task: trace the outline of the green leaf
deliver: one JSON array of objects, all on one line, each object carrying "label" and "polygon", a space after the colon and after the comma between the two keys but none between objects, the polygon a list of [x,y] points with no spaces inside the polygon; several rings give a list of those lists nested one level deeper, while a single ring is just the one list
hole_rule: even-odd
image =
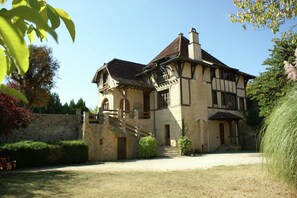
[{"label": "green leaf", "polygon": [[55,10],[63,21],[67,28],[69,33],[70,33],[71,37],[74,43],[75,39],[75,34],[76,34],[75,30],[75,26],[73,22],[68,14],[68,13],[61,9],[57,8],[55,8]]},{"label": "green leaf", "polygon": [[47,22],[46,22],[41,18],[39,13],[32,9],[28,7],[22,6],[9,10],[5,13],[1,13],[1,15],[8,16],[12,17],[17,16],[36,24],[38,27],[43,29],[53,36],[56,42],[58,42],[56,33],[53,29],[48,26]]},{"label": "green leaf", "polygon": [[46,5],[45,5],[41,7],[39,13],[43,20],[43,21],[47,22],[48,20],[48,16],[47,12]]},{"label": "green leaf", "polygon": [[0,16],[0,35],[9,52],[10,55],[15,59],[17,68],[18,68],[19,74],[23,76],[28,69],[29,65],[29,51],[23,37],[22,36],[19,32],[10,22],[10,21]]},{"label": "green leaf", "polygon": [[60,25],[60,20],[59,16],[55,10],[54,8],[49,5],[47,5],[47,9],[48,19],[49,19],[51,23],[51,27],[54,29],[58,28]]},{"label": "green leaf", "polygon": [[34,10],[39,11],[40,9],[40,5],[38,1],[39,0],[27,0],[27,1]]},{"label": "green leaf", "polygon": [[0,0],[0,3],[4,4],[6,1],[7,0]]},{"label": "green leaf", "polygon": [[27,4],[28,3],[24,0],[13,0],[12,5],[13,9],[14,8],[21,6],[26,6]]},{"label": "green leaf", "polygon": [[36,30],[34,31],[39,33],[37,34],[40,39],[40,42],[42,42],[42,41],[45,37],[46,41],[47,39],[48,41],[46,31],[41,28],[36,27],[38,28],[34,29]]},{"label": "green leaf", "polygon": [[26,97],[19,91],[15,89],[9,87],[3,84],[0,84],[0,92],[8,95],[13,96],[19,99],[25,103],[28,103],[28,101]]},{"label": "green leaf", "polygon": [[246,25],[242,25],[243,29],[246,30]]},{"label": "green leaf", "polygon": [[33,30],[34,30],[33,26],[30,26],[28,29],[27,34],[28,39],[29,39],[31,45],[34,41],[35,35]]},{"label": "green leaf", "polygon": [[23,36],[24,36],[27,30],[27,25],[25,21],[23,19],[19,18],[12,24],[18,27],[17,28],[21,31],[21,32]]},{"label": "green leaf", "polygon": [[4,80],[7,73],[7,62],[6,57],[4,52],[0,47],[0,83]]}]

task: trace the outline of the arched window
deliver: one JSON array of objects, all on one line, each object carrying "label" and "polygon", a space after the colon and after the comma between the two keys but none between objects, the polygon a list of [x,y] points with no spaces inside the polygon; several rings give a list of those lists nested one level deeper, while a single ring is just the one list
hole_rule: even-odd
[{"label": "arched window", "polygon": [[109,108],[109,102],[107,98],[106,97],[103,101],[101,106],[103,110],[108,110]]}]

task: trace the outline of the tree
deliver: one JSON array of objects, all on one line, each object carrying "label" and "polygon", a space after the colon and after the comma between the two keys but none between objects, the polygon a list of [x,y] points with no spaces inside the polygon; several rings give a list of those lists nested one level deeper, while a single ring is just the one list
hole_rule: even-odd
[{"label": "tree", "polygon": [[[270,171],[280,178],[283,178],[297,186],[297,177],[296,173],[297,169],[297,149],[296,145],[297,131],[297,115],[296,106],[297,100],[296,83],[294,83],[290,92],[286,91],[282,88],[280,94],[280,99],[276,98],[279,102],[273,104],[274,107],[265,120],[264,131],[263,129],[262,136],[261,148]],[[259,1],[245,0],[233,0],[233,2],[242,10],[237,13],[237,16],[231,14],[231,21],[243,23],[246,22],[252,24],[255,28],[262,27],[268,27],[274,32],[279,31],[279,27],[284,24],[287,20],[295,18],[297,14],[297,5],[296,1],[288,0],[263,0]],[[288,57],[277,57],[280,59],[289,61],[289,62],[285,62],[285,68],[288,75],[292,80],[297,79],[297,63],[297,52],[293,65],[289,63],[292,57],[292,52],[295,52],[290,47],[286,45],[278,49],[278,54]],[[279,88],[276,81],[271,82],[270,79],[274,78],[273,80],[280,74],[276,72],[280,69],[276,67],[276,71],[271,74],[276,74],[271,76],[267,75],[267,79],[263,80],[263,84],[268,82],[269,87],[274,87]],[[266,89],[267,95],[271,91],[275,91],[272,89]],[[272,58],[272,63],[277,65],[279,61],[273,62]],[[295,39],[290,43],[296,43],[296,39]],[[281,97],[286,92],[288,93],[283,97]],[[287,33],[286,33],[281,36],[285,37]],[[280,75],[283,75],[283,70]],[[273,101],[273,98],[268,99]],[[263,85],[258,84],[259,87]],[[245,23],[243,27],[245,28]],[[283,83],[282,81],[278,83]]]},{"label": "tree", "polygon": [[77,101],[76,105],[76,109],[81,109],[81,111],[89,111],[89,110],[86,106],[85,101],[81,98]]},{"label": "tree", "polygon": [[49,104],[48,102],[47,106],[38,108],[34,108],[33,111],[37,113],[41,113],[54,114],[64,114],[64,110],[62,105],[58,94],[56,93],[51,93],[50,95]]},{"label": "tree", "polygon": [[[86,107],[85,102],[81,97],[77,102],[76,104],[75,101],[72,99],[69,103],[69,105],[66,113],[69,114],[74,114],[76,113],[76,109],[79,109],[83,111],[88,111],[90,110]],[[65,108],[66,110],[66,107]]]},{"label": "tree", "polygon": [[7,95],[7,94],[0,93],[0,134],[8,134],[12,132],[14,130],[26,127],[31,121],[32,119],[32,112],[24,107],[22,105],[20,100],[15,97]]},{"label": "tree", "polygon": [[45,46],[41,47],[33,46],[35,45],[30,45],[29,49],[30,51],[29,65],[29,69],[23,77],[17,72],[13,72],[11,76],[12,81],[17,84],[20,89],[25,95],[29,102],[28,105],[32,108],[47,106],[50,99],[50,90],[54,87],[55,83],[54,78],[56,75],[57,71],[60,67],[58,61],[53,57],[51,48]]},{"label": "tree", "polygon": [[76,109],[80,109],[83,111],[89,111],[89,110],[86,106],[85,102],[81,97],[77,102],[77,103],[72,99],[69,103],[68,105],[67,101],[64,105],[62,105],[58,94],[56,93],[51,93],[49,102],[47,106],[38,108],[33,108],[34,112],[38,113],[57,114],[76,114]]},{"label": "tree", "polygon": [[253,100],[257,101],[259,106],[260,111],[260,115],[265,117],[269,115],[271,111],[274,107],[278,100],[284,96],[292,86],[293,82],[288,80],[285,73],[284,67],[284,60],[288,60],[292,63],[295,59],[294,52],[297,46],[297,43],[291,41],[297,39],[297,34],[289,31],[286,35],[281,38],[272,40],[275,43],[273,49],[269,50],[271,51],[270,57],[264,61],[263,65],[267,66],[266,71],[260,74],[260,76],[256,77],[253,82],[248,84],[247,89],[247,95]]},{"label": "tree", "polygon": [[[22,76],[24,76],[29,66],[29,51],[24,37],[27,36],[31,43],[34,41],[35,34],[42,42],[43,39],[47,39],[47,32],[58,42],[58,37],[55,31],[60,25],[60,21],[63,21],[73,41],[75,40],[75,27],[69,15],[62,9],[52,7],[51,5],[46,3],[46,0],[12,0],[12,9],[6,9],[4,8],[0,10],[0,84],[0,92],[16,96],[24,101],[27,101],[25,97],[19,92],[1,83],[5,77],[9,75],[16,70]],[[0,0],[1,5],[2,4],[6,3],[6,0]]]},{"label": "tree", "polygon": [[271,29],[274,33],[279,31],[279,27],[284,24],[287,20],[294,19],[297,15],[297,5],[296,1],[290,0],[256,0],[258,1],[252,0],[233,0],[235,6],[240,8],[236,15],[232,14],[230,16],[232,22],[236,22],[243,23],[244,30],[246,27],[245,23],[251,24],[254,28],[265,27]]}]

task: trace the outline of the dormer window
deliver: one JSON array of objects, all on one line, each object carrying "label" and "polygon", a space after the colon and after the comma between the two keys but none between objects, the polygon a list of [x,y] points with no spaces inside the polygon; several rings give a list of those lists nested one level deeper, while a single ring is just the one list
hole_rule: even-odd
[{"label": "dormer window", "polygon": [[105,84],[107,82],[108,74],[106,71],[104,74],[103,72],[103,84]]}]

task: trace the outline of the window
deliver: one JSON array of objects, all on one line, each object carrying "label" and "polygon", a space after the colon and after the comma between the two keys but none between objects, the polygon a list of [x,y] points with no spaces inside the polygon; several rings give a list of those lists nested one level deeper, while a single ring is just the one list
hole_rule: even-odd
[{"label": "window", "polygon": [[225,80],[234,81],[235,81],[235,74],[229,71],[226,71],[221,69],[220,72],[220,78]]},{"label": "window", "polygon": [[103,73],[103,83],[104,85],[107,81],[108,75],[108,73]]},{"label": "window", "polygon": [[221,103],[222,105],[226,105],[226,100],[225,93],[221,92]]},{"label": "window", "polygon": [[211,76],[211,80],[213,78],[216,78],[216,70],[215,69],[211,69],[210,72]]},{"label": "window", "polygon": [[222,92],[221,95],[221,102],[223,106],[224,104],[225,108],[235,110],[236,108],[236,95],[231,93],[226,93]]},{"label": "window", "polygon": [[102,106],[103,110],[108,110],[109,108],[109,102],[107,98],[105,98],[102,103],[101,108]]},{"label": "window", "polygon": [[217,91],[212,91],[212,100],[213,104],[217,104],[216,105],[218,104],[217,95]]},{"label": "window", "polygon": [[168,89],[163,91],[158,92],[158,108],[161,108],[169,106],[170,102],[169,95],[169,91]]},{"label": "window", "polygon": [[230,109],[235,110],[236,108],[236,95],[234,94],[226,94],[226,104],[228,109]]},{"label": "window", "polygon": [[239,108],[240,111],[245,111],[244,98],[239,98],[239,106],[240,110]]}]

